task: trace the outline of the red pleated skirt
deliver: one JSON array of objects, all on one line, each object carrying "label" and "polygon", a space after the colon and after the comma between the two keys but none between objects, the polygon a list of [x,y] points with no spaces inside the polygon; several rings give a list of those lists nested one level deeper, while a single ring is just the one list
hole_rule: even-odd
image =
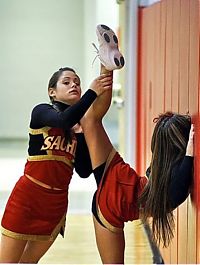
[{"label": "red pleated skirt", "polygon": [[13,238],[25,240],[52,241],[56,238],[60,232],[64,236],[65,221],[68,205],[68,190],[54,190],[45,188],[29,180],[26,176],[22,176],[18,181],[15,186],[8,200],[2,219],[1,226],[2,234]]},{"label": "red pleated skirt", "polygon": [[124,227],[124,222],[132,221],[139,218],[139,210],[137,202],[138,198],[147,182],[147,178],[139,176],[135,171],[129,164],[125,163],[119,154],[113,149],[108,158],[106,164],[105,171],[100,184],[97,191],[96,200],[97,213],[99,218],[105,227],[109,230],[113,232],[121,232]]}]

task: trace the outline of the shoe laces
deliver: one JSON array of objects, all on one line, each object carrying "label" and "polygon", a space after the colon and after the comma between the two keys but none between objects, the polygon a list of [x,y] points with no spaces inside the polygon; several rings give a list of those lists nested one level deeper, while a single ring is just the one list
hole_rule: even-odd
[{"label": "shoe laces", "polygon": [[96,43],[92,43],[92,44],[95,49],[95,51],[97,54],[94,59],[92,63],[92,67],[93,66],[95,61],[98,56],[99,58],[99,50],[95,44]]}]

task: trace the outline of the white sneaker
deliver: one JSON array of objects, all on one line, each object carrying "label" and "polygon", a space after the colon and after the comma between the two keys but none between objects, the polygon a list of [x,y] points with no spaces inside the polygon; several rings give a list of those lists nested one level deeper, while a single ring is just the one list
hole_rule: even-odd
[{"label": "white sneaker", "polygon": [[122,68],[124,66],[125,62],[124,58],[120,52],[118,46],[118,39],[116,35],[108,26],[100,24],[101,25],[97,25],[96,31],[99,43],[99,51],[97,48],[97,53],[99,58],[101,62],[105,67],[106,69],[111,71],[113,70]]}]

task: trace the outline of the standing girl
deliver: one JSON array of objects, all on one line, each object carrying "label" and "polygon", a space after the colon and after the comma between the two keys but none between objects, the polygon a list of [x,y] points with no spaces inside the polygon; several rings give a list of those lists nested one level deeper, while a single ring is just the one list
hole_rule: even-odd
[{"label": "standing girl", "polygon": [[49,81],[48,92],[52,104],[39,104],[33,109],[30,123],[28,156],[24,171],[24,175],[18,180],[8,200],[1,223],[2,227],[0,262],[5,263],[37,263],[50,247],[53,243],[59,233],[64,234],[65,219],[68,205],[68,188],[73,172],[74,167],[81,177],[87,177],[92,171],[91,166],[83,136],[79,122],[81,118],[90,106],[100,94],[107,90],[110,90],[112,85],[112,76],[108,74],[101,75],[92,82],[87,92],[81,97],[81,93],[80,78],[72,68],[65,67],[54,73]]}]

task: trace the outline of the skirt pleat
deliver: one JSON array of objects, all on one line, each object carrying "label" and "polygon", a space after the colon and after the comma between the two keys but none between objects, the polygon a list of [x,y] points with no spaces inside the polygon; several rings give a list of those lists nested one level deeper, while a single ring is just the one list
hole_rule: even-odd
[{"label": "skirt pleat", "polygon": [[13,238],[21,239],[26,240],[41,240],[43,241],[54,240],[60,232],[64,237],[64,232],[66,215],[68,206],[68,190],[58,190],[48,189],[38,185],[39,184],[34,183],[25,176],[22,176],[18,181],[15,186],[9,198],[3,215],[1,224],[2,234],[9,236]]}]

